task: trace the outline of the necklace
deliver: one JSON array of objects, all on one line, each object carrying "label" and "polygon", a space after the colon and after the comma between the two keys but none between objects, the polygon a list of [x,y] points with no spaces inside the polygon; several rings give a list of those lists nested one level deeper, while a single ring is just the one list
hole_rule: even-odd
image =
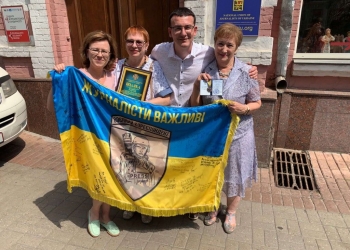
[{"label": "necklace", "polygon": [[[140,65],[134,68],[141,68],[142,69],[145,65],[147,62],[147,57],[146,54],[141,62],[141,65]],[[127,63],[128,59],[127,57],[124,62],[125,65],[132,67],[132,66]]]},{"label": "necklace", "polygon": [[232,67],[228,73],[222,73],[220,69],[219,71],[219,76],[222,77],[228,78],[232,70]]}]

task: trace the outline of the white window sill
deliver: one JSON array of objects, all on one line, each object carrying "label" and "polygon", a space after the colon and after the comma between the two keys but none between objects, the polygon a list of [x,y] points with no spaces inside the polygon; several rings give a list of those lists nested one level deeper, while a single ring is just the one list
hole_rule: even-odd
[{"label": "white window sill", "polygon": [[350,54],[346,53],[326,53],[328,54],[321,53],[317,53],[313,54],[309,53],[296,53],[293,58],[294,64],[293,62],[292,76],[323,76],[346,77],[350,77]]}]

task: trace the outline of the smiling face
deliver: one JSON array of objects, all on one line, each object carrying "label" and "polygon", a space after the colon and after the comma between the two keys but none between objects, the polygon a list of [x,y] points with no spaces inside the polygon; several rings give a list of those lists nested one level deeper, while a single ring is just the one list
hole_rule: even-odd
[{"label": "smiling face", "polygon": [[218,37],[215,43],[215,55],[218,65],[222,64],[223,65],[233,63],[234,59],[234,56],[237,49],[237,45],[235,39],[233,38],[222,38]]},{"label": "smiling face", "polygon": [[107,40],[103,41],[100,41],[92,42],[87,50],[86,55],[90,62],[90,67],[97,68],[101,68],[103,69],[107,64],[109,60],[110,54],[110,46]]},{"label": "smiling face", "polygon": [[178,46],[178,48],[189,48],[189,50],[192,46],[192,43],[197,32],[197,28],[194,23],[194,18],[191,16],[173,16],[170,21],[171,25],[172,26],[168,28],[169,37],[171,37],[172,38],[175,45],[175,50]]},{"label": "smiling face", "polygon": [[129,33],[126,37],[126,50],[129,56],[129,57],[133,57],[142,58],[144,57],[147,51],[149,44],[145,39],[143,35],[139,32],[134,32],[136,33]]}]

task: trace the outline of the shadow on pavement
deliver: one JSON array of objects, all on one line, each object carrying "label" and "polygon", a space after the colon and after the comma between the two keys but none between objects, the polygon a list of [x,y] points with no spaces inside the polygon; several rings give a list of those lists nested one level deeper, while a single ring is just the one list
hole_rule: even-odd
[{"label": "shadow on pavement", "polygon": [[[74,188],[72,193],[68,193],[66,181],[59,181],[54,187],[54,189],[48,192],[43,196],[35,200],[34,203],[47,218],[50,221],[59,228],[62,228],[71,222],[76,226],[82,228],[87,228],[87,214],[92,205],[92,201],[87,192],[81,188]],[[180,215],[172,217],[154,217],[150,224],[143,224],[141,221],[141,215],[137,213],[129,220],[124,220],[122,217],[123,211],[115,207],[112,207],[110,212],[111,218],[118,226],[123,231],[136,232],[141,233],[166,231],[176,229],[182,229],[187,228],[198,229],[200,228],[199,224],[202,224],[204,216],[201,214],[199,219],[195,221],[191,221],[188,217],[188,215]]]},{"label": "shadow on pavement", "polygon": [[22,152],[26,145],[25,141],[19,137],[13,141],[1,147],[0,147],[0,167],[4,166],[4,164],[2,163],[1,162],[8,162],[9,161],[18,155]]},{"label": "shadow on pavement", "polygon": [[48,192],[41,197],[37,198],[34,203],[47,218],[49,220],[58,227],[61,228],[67,221],[72,223],[79,227],[83,227],[87,220],[86,215],[91,205],[91,201],[87,193],[82,189],[74,189],[72,193],[67,192],[67,186],[66,181],[59,181],[54,187],[54,189]]}]

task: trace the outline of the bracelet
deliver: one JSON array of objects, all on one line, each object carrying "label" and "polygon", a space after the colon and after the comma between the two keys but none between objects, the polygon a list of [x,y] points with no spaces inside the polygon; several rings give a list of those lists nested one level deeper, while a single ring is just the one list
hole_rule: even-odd
[{"label": "bracelet", "polygon": [[247,107],[245,112],[244,115],[248,115],[250,111],[250,107],[247,105],[245,106]]}]

